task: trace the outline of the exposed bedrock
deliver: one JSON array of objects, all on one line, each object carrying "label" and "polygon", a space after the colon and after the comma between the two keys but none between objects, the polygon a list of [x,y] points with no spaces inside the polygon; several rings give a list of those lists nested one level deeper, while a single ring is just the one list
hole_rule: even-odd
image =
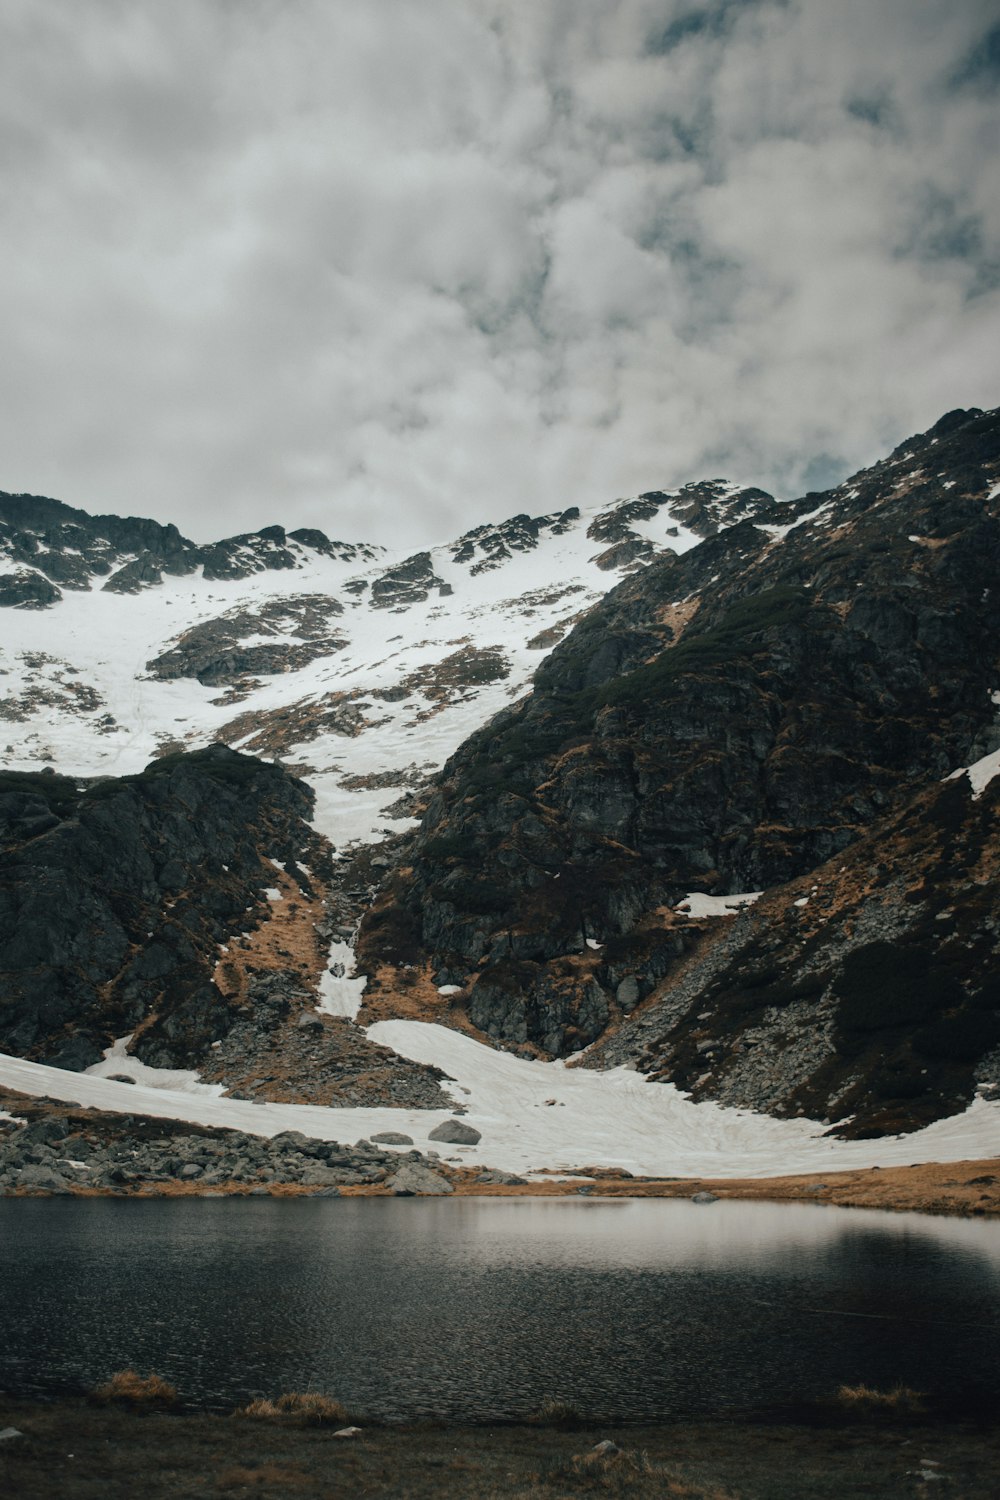
[{"label": "exposed bedrock", "polygon": [[[499,1043],[568,1056],[612,1032],[681,982],[709,928],[674,910],[685,892],[729,893],[778,887],[836,859],[942,777],[1000,745],[1000,589],[1000,419],[973,411],[949,416],[837,490],[771,508],[755,500],[750,516],[686,553],[654,562],[605,596],[539,667],[530,696],[474,734],[443,769],[403,867],[363,924],[359,947],[366,968],[426,964],[438,984],[462,987],[448,1002]],[[969,1097],[992,1022],[977,1029],[959,1081],[952,1077],[930,1112],[945,1113]],[[953,895],[974,891],[997,837],[989,820],[985,832],[968,841]],[[768,1108],[800,1108],[808,1079],[822,1066],[818,1057],[804,1058],[765,1103]],[[981,974],[974,964],[958,980],[963,995],[940,989],[940,1017],[973,1002]],[[824,1094],[833,1118],[845,1112],[846,1078],[838,1074]],[[913,1099],[934,1089],[916,1066],[899,1087]],[[686,1064],[682,1076],[712,1091],[716,1075],[710,1057],[696,1073]],[[793,964],[795,939],[776,964]],[[962,823],[973,804],[965,781]],[[698,989],[684,1002],[694,1018]],[[641,1048],[627,1058],[650,1066]]]}]

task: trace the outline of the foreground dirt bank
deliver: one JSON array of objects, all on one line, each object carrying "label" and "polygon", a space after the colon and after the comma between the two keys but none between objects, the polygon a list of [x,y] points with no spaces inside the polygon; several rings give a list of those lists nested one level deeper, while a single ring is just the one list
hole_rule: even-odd
[{"label": "foreground dirt bank", "polygon": [[[220,1496],[276,1500],[368,1496],[434,1500],[559,1500],[578,1495],[679,1496],[697,1500],[852,1500],[856,1497],[912,1497],[939,1491],[971,1500],[994,1498],[1000,1463],[1000,1431],[961,1423],[861,1423],[826,1412],[813,1422],[721,1421],[634,1427],[594,1423],[569,1431],[532,1425],[363,1427],[354,1438],[336,1439],[331,1430],[204,1415],[139,1414],[91,1407],[81,1400],[41,1405],[0,1400],[0,1428],[15,1428],[23,1435],[0,1441],[0,1492],[26,1500],[120,1500],[173,1500]],[[611,1441],[618,1451],[595,1452],[596,1444]]]}]

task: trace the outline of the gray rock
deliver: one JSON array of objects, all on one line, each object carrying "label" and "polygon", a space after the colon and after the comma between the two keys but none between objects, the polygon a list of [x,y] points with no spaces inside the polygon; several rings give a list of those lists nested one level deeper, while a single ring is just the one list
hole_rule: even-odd
[{"label": "gray rock", "polygon": [[373,1134],[370,1138],[373,1143],[391,1145],[410,1146],[414,1144],[412,1137],[402,1133],[393,1131],[386,1131]]},{"label": "gray rock", "polygon": [[43,1145],[47,1143],[64,1139],[69,1134],[69,1120],[63,1115],[50,1115],[24,1127],[17,1139],[23,1144]]},{"label": "gray rock", "polygon": [[61,1192],[66,1190],[68,1185],[65,1178],[50,1166],[28,1165],[22,1169],[18,1175],[16,1185],[22,1188]]},{"label": "gray rock", "polygon": [[331,1168],[318,1164],[311,1164],[302,1171],[300,1180],[303,1185],[321,1187],[332,1186],[338,1182],[340,1174],[334,1172]]},{"label": "gray rock", "polygon": [[615,993],[617,1002],[624,1010],[629,1011],[637,1004],[640,997],[639,983],[635,977],[630,975],[623,979],[618,985]]},{"label": "gray rock", "polygon": [[297,1024],[297,1030],[322,1030],[324,1026],[321,1016],[316,1011],[305,1011],[300,1015]]},{"label": "gray rock", "polygon": [[426,1195],[446,1195],[454,1192],[451,1183],[441,1175],[415,1163],[407,1162],[400,1167],[398,1172],[388,1178],[387,1184],[397,1196]]},{"label": "gray rock", "polygon": [[181,1167],[179,1175],[182,1179],[190,1180],[202,1176],[202,1167],[198,1164],[194,1162],[190,1162]]},{"label": "gray rock", "polygon": [[706,1191],[701,1191],[692,1196],[691,1201],[697,1204],[710,1204],[718,1201],[718,1196]]},{"label": "gray rock", "polygon": [[119,1073],[108,1075],[109,1080],[131,1085],[135,1085],[136,1081],[132,1076]]},{"label": "gray rock", "polygon": [[452,1118],[441,1123],[429,1132],[428,1139],[463,1145],[474,1145],[480,1142],[482,1137],[479,1131],[460,1120]]},{"label": "gray rock", "polygon": [[512,1185],[525,1185],[528,1179],[497,1169],[486,1169],[478,1174],[475,1181],[481,1184]]}]

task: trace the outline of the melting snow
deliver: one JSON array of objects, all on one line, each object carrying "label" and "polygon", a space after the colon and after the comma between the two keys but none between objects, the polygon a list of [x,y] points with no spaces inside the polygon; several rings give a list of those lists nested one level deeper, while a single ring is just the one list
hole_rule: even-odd
[{"label": "melting snow", "polygon": [[[224,1093],[224,1084],[203,1084],[197,1071],[165,1069],[150,1067],[128,1053],[127,1048],[132,1039],[132,1033],[115,1040],[111,1047],[105,1050],[103,1060],[85,1070],[86,1076],[105,1081],[113,1075],[128,1076],[144,1088],[177,1096],[199,1095],[209,1097],[217,1097]],[[115,1082],[114,1087],[125,1091],[134,1098],[138,1091],[136,1087]],[[53,1097],[73,1097],[56,1092]]]},{"label": "melting snow", "polygon": [[992,779],[1000,773],[1000,749],[981,759],[965,770],[973,789],[973,800],[978,799]]},{"label": "melting snow", "polygon": [[[654,1083],[625,1068],[599,1072],[518,1058],[492,1049],[450,1029],[420,1022],[388,1021],[368,1028],[370,1038],[415,1061],[440,1066],[456,1081],[449,1091],[467,1107],[466,1121],[482,1133],[481,1143],[464,1153],[465,1160],[521,1173],[547,1167],[566,1169],[600,1165],[617,1166],[642,1175],[725,1175],[741,1177],[975,1158],[1000,1154],[1000,1104],[977,1097],[966,1111],[906,1136],[851,1142],[828,1139],[817,1121],[782,1120],[708,1103],[695,1104],[670,1085]],[[220,1089],[191,1082],[195,1075],[147,1069],[121,1052],[83,1075],[0,1055],[0,1083],[10,1088],[113,1111],[137,1113],[238,1129],[268,1137],[291,1128],[319,1138],[350,1141],[380,1130],[402,1130],[427,1150],[429,1131],[449,1115],[449,1110],[349,1109],[254,1103],[217,1097]],[[105,1071],[135,1073],[135,1087],[110,1081]]]},{"label": "melting snow", "polygon": [[322,1013],[353,1020],[359,1010],[367,980],[366,976],[347,978],[354,965],[354,955],[352,946],[345,942],[336,940],[331,943],[327,963],[319,982],[319,999],[316,1009]]},{"label": "melting snow", "polygon": [[677,910],[695,918],[701,918],[733,915],[738,908],[751,904],[759,899],[763,892],[758,891],[726,896],[713,896],[701,893],[689,893],[677,906]]}]

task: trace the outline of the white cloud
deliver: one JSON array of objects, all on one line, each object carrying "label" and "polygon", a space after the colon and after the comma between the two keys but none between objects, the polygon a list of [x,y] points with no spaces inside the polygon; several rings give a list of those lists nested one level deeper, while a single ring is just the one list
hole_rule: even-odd
[{"label": "white cloud", "polygon": [[688,3],[684,0],[338,0],[338,4],[130,0],[12,0],[0,18],[0,304],[7,336],[0,376],[5,488],[44,491],[85,507],[155,514],[202,538],[275,520],[414,545],[517,510],[548,510],[723,471],[789,493],[821,452],[854,467],[955,405],[998,402],[1000,204],[996,105],[965,64],[994,19],[988,0],[884,0]]}]

